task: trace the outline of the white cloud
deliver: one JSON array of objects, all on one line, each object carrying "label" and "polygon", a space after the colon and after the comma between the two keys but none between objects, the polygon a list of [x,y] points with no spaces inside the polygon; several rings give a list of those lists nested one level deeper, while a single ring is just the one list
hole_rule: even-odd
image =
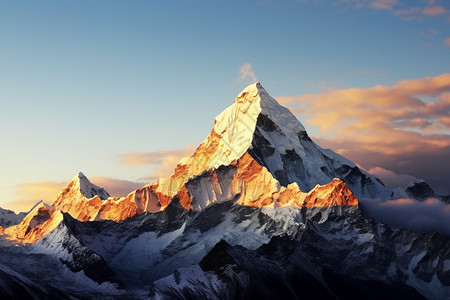
[{"label": "white cloud", "polygon": [[237,80],[239,82],[244,82],[248,80],[249,79],[253,82],[254,82],[258,81],[257,77],[255,73],[251,64],[247,62],[242,65],[239,70],[239,76]]},{"label": "white cloud", "polygon": [[411,199],[405,198],[402,199],[382,201],[377,199],[361,199],[361,203],[363,207],[369,214],[380,222],[384,223],[392,227],[399,228],[407,228],[413,231],[420,232],[438,232],[450,237],[450,205],[444,203],[437,199],[431,198],[423,202]]}]

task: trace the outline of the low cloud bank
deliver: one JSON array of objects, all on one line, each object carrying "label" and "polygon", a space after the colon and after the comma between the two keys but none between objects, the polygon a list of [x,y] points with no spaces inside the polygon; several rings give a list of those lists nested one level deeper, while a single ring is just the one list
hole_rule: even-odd
[{"label": "low cloud bank", "polygon": [[431,198],[423,202],[406,198],[392,200],[366,199],[360,200],[363,208],[367,213],[378,221],[386,224],[392,227],[399,228],[406,228],[416,232],[437,232],[450,237],[450,206],[437,199]]}]

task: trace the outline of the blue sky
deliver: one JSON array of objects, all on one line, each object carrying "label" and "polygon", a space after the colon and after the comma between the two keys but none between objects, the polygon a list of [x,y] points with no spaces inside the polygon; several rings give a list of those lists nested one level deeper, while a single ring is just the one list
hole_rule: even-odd
[{"label": "blue sky", "polygon": [[[189,152],[205,138],[211,129],[214,117],[233,102],[236,94],[256,77],[272,96],[298,96],[351,88],[370,88],[378,85],[393,86],[400,81],[439,76],[450,71],[450,7],[448,1],[369,0],[276,1],[0,1],[0,169],[0,207],[11,207],[10,202],[39,200],[39,196],[24,192],[23,185],[43,182],[64,183],[81,170],[89,177],[103,177],[144,183],[158,171],[166,156]],[[138,152],[159,158],[140,164],[123,163],[123,155]],[[251,67],[250,73],[240,75],[239,71],[244,64]],[[320,129],[306,125],[310,133],[319,135]],[[298,113],[301,122],[309,118]]]}]

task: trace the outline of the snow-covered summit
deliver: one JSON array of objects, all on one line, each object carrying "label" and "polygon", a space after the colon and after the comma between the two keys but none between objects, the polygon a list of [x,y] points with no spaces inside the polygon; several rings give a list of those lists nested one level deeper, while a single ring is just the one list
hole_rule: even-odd
[{"label": "snow-covered summit", "polygon": [[[208,167],[218,167],[220,163],[227,165],[232,161],[239,158],[251,147],[258,121],[261,114],[268,118],[281,129],[282,134],[294,140],[298,139],[296,134],[302,132],[306,132],[304,127],[288,109],[282,106],[273,98],[268,93],[258,82],[248,86],[238,95],[233,104],[216,117],[213,129],[215,133],[219,134],[221,139],[215,154],[219,158],[212,161],[216,162]],[[284,145],[279,143],[276,149],[283,151]],[[261,124],[266,127],[272,125],[267,123]]]},{"label": "snow-covered summit", "polygon": [[423,201],[429,198],[439,198],[430,186],[422,179],[416,179],[408,184],[405,189],[405,190],[409,197],[422,201]]},{"label": "snow-covered summit", "polygon": [[102,205],[102,200],[107,200],[110,196],[106,190],[90,182],[88,178],[80,171],[63,189],[52,204],[52,206],[64,212],[68,212],[73,217],[83,221],[90,220],[96,216],[92,216],[92,211],[97,211]]},{"label": "snow-covered summit", "polygon": [[421,179],[416,179],[409,182],[405,188],[406,189],[411,188],[417,185],[424,184],[426,184],[425,180]]},{"label": "snow-covered summit", "polygon": [[[312,189],[318,184],[322,185],[330,183],[334,178],[339,178],[346,182],[357,197],[385,197],[390,193],[375,177],[359,169],[354,163],[342,156],[328,149],[323,149],[313,142],[308,135],[305,128],[301,123],[289,110],[278,103],[258,82],[249,86],[239,94],[233,105],[238,105],[237,109],[241,114],[236,118],[240,121],[238,133],[250,137],[251,141],[250,145],[244,144],[229,143],[229,148],[238,149],[237,153],[248,151],[251,156],[270,171],[275,178],[284,186],[294,182],[298,184],[301,190],[306,192]],[[231,106],[218,116],[229,115]],[[217,117],[215,126],[219,127],[218,123],[224,119]],[[250,105],[256,106],[252,112]],[[246,119],[241,115],[245,112]],[[227,127],[226,122],[222,127]]]},{"label": "snow-covered summit", "polygon": [[214,170],[222,166],[228,166],[240,159],[247,153],[261,166],[266,168],[283,187],[295,182],[304,193],[311,190],[317,185],[324,185],[329,183],[335,178],[340,178],[346,183],[357,197],[377,197],[386,198],[390,193],[377,178],[359,169],[353,162],[330,150],[321,148],[311,140],[302,124],[288,109],[282,106],[257,82],[248,86],[237,96],[232,105],[227,108],[215,118],[213,129],[191,157],[182,159],[171,177],[158,180],[148,186],[154,186],[154,191],[170,198],[175,196],[186,182],[208,170]]},{"label": "snow-covered summit", "polygon": [[94,184],[90,182],[88,178],[81,172],[73,177],[64,190],[68,188],[75,191],[79,191],[85,198],[89,199],[98,195],[100,199],[104,200],[110,197],[110,196],[105,189]]}]

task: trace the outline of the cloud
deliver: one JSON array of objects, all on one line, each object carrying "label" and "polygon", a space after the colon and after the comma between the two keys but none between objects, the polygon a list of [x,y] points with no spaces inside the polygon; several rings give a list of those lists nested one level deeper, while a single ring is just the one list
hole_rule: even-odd
[{"label": "cloud", "polygon": [[450,193],[448,185],[443,185],[443,178],[450,178],[450,74],[443,74],[438,76],[411,80],[403,80],[392,86],[378,86],[370,88],[355,88],[339,90],[317,94],[309,94],[296,97],[278,97],[279,102],[284,105],[289,105],[293,113],[304,117],[309,125],[321,131],[314,138],[320,145],[334,149],[339,149],[348,157],[368,169],[376,167],[381,167],[399,174],[408,174],[429,181],[430,185],[438,188],[440,192]]},{"label": "cloud", "polygon": [[141,180],[152,180],[158,178],[170,176],[173,172],[177,164],[184,156],[191,156],[195,152],[196,146],[188,146],[183,149],[171,150],[164,150],[152,152],[135,152],[124,154],[118,156],[121,163],[126,164],[133,166],[151,165],[156,166],[156,170],[147,176]]},{"label": "cloud", "polygon": [[418,179],[413,176],[408,175],[404,174],[398,174],[390,170],[385,169],[380,167],[376,167],[369,169],[368,172],[375,175],[379,177],[388,188],[404,187],[414,180]]},{"label": "cloud", "polygon": [[30,200],[19,200],[17,201],[11,202],[7,202],[1,203],[1,205],[0,206],[5,209],[13,210],[16,214],[22,212],[29,212],[33,206],[39,202],[40,201]]},{"label": "cloud", "polygon": [[157,164],[162,164],[165,158],[175,156],[180,158],[185,154],[187,150],[192,150],[192,145],[184,149],[170,150],[163,150],[152,152],[139,152],[139,151],[118,155],[121,163],[132,166],[137,166]]},{"label": "cloud", "polygon": [[[444,15],[444,16],[448,15],[449,9],[441,5],[437,5],[435,1],[424,1],[422,5],[413,2],[394,0],[338,0],[337,3],[355,7],[355,8],[360,9],[367,8],[380,11],[391,11],[392,15],[396,16],[405,21],[422,21],[426,17],[434,17]],[[414,5],[410,4],[414,3]]]},{"label": "cloud", "polygon": [[147,183],[129,181],[125,180],[114,179],[106,177],[94,177],[89,179],[91,182],[99,186],[104,188],[111,196],[115,197],[117,196],[122,197],[127,195],[133,191],[142,187]]},{"label": "cloud", "polygon": [[338,0],[337,4],[338,3],[340,3],[352,6],[359,9],[364,8],[368,8],[366,7],[376,10],[390,10],[394,9],[395,6],[399,5],[399,1],[397,0]]},{"label": "cloud", "polygon": [[237,82],[245,82],[249,79],[253,82],[254,82],[258,81],[257,77],[254,72],[251,64],[249,63],[245,63],[240,67],[239,72],[239,76],[237,80]]},{"label": "cloud", "polygon": [[446,14],[449,10],[444,7],[439,5],[435,5],[436,1],[428,1],[425,6],[416,6],[394,11],[393,15],[397,16],[404,20],[409,21],[415,20],[420,21],[424,19],[424,17],[433,17]]},{"label": "cloud", "polygon": [[31,206],[35,203],[41,200],[47,203],[52,203],[65,185],[68,183],[66,182],[53,182],[45,181],[43,182],[24,183],[16,185],[16,192],[20,199],[18,202],[29,203],[33,203]]},{"label": "cloud", "polygon": [[443,41],[445,46],[450,47],[450,37],[447,38]]},{"label": "cloud", "polygon": [[430,7],[427,7],[423,9],[422,13],[427,16],[435,16],[439,15],[444,14],[446,13],[446,9],[444,7],[440,6],[434,6]]},{"label": "cloud", "polygon": [[394,8],[394,6],[398,4],[398,1],[396,0],[375,0],[370,3],[370,7],[374,9],[381,10],[390,10]]},{"label": "cloud", "polygon": [[377,220],[392,227],[399,228],[407,228],[416,232],[438,232],[450,237],[450,205],[442,202],[437,199],[431,198],[423,202],[411,199],[402,199],[382,201],[377,199],[366,199],[361,200],[361,204],[364,210]]},{"label": "cloud", "polygon": [[393,15],[398,17],[403,20],[408,21],[419,21],[423,20],[423,17],[421,13],[423,9],[424,8],[418,7],[410,7],[410,8],[399,10],[397,10],[392,13]]},{"label": "cloud", "polygon": [[425,31],[421,31],[420,34],[421,37],[427,38],[438,35],[439,31],[435,29],[429,29]]}]

